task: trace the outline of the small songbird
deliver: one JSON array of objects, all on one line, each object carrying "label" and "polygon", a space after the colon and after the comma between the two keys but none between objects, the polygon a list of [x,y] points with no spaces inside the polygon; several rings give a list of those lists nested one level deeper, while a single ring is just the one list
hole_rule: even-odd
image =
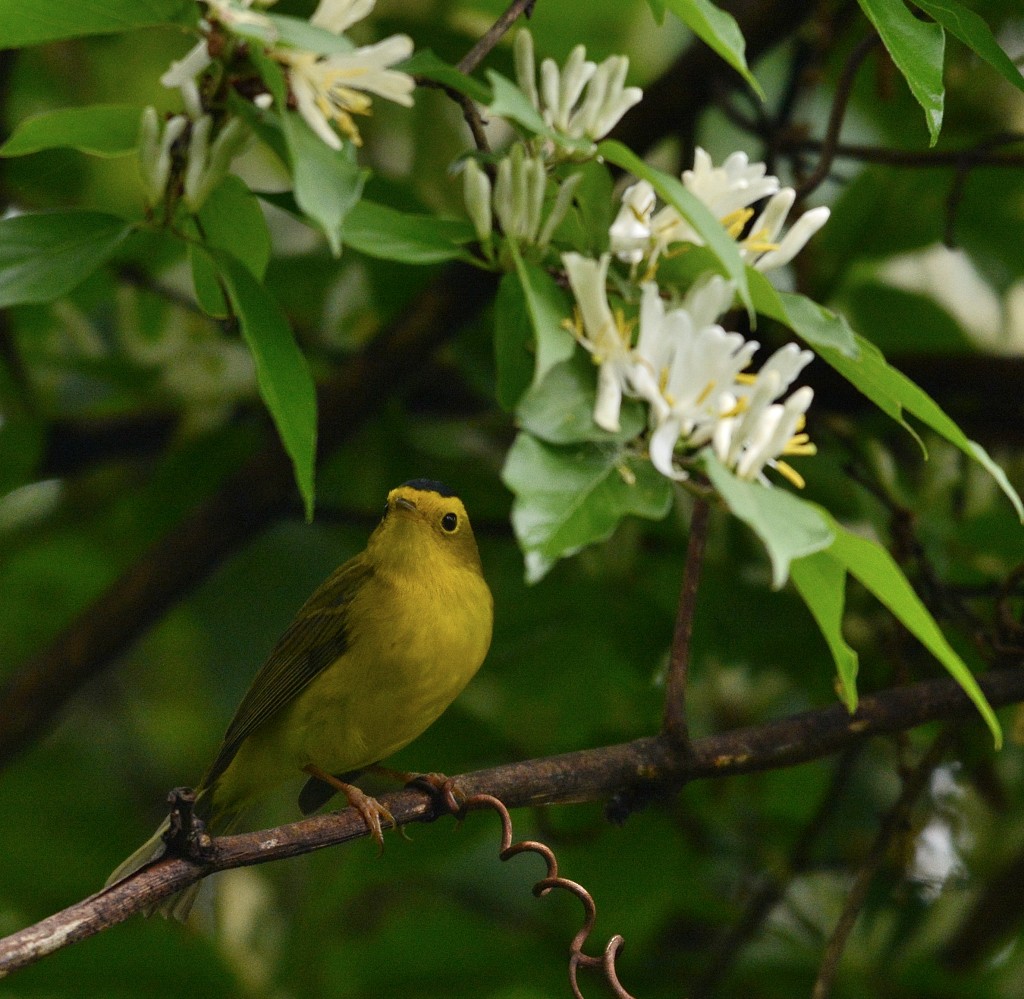
[{"label": "small songbird", "polygon": [[[375,838],[382,844],[381,820],[394,821],[382,805],[336,775],[349,776],[397,752],[431,725],[473,677],[488,651],[492,632],[493,604],[468,516],[460,499],[438,482],[417,478],[389,492],[382,519],[370,537],[366,549],[342,565],[307,600],[271,652],[236,711],[217,754],[196,789],[196,811],[213,835],[230,832],[250,802],[301,771],[311,776],[299,799],[306,812],[315,809],[337,789],[359,810]],[[163,854],[166,822],[109,876],[109,886]],[[156,905],[155,910],[184,921],[199,889],[198,883]]]}]

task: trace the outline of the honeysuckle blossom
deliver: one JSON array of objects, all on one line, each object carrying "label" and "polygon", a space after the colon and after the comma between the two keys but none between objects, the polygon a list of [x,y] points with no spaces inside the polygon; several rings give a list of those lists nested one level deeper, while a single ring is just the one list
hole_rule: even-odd
[{"label": "honeysuckle blossom", "polygon": [[[735,152],[719,167],[715,167],[706,151],[698,147],[695,153],[694,167],[682,173],[683,185],[704,203],[737,242],[745,262],[762,271],[783,266],[791,260],[829,218],[829,208],[819,207],[806,211],[780,240],[783,227],[795,200],[794,189],[781,187],[779,179],[767,173],[764,163],[750,163],[745,153]],[[673,206],[667,205],[655,212],[656,198],[650,183],[642,180],[624,190],[620,209],[609,231],[611,250],[618,258],[634,266],[647,257],[652,264],[675,243],[703,244],[703,240]],[[754,221],[755,209],[751,206],[767,197],[767,204]]]},{"label": "honeysuckle blossom", "polygon": [[642,99],[642,89],[624,86],[629,64],[628,58],[621,55],[611,56],[599,64],[587,60],[584,45],[575,46],[561,70],[551,58],[541,61],[538,85],[532,34],[524,29],[517,33],[514,44],[514,57],[518,85],[550,128],[569,139],[596,142],[607,134],[628,110]]},{"label": "honeysuckle blossom", "polygon": [[274,49],[274,58],[286,66],[288,81],[300,113],[316,134],[330,147],[340,150],[343,140],[331,126],[335,126],[357,146],[362,142],[352,115],[369,115],[372,102],[368,94],[372,93],[405,106],[413,106],[412,94],[415,84],[410,75],[388,68],[412,55],[413,43],[407,35],[395,35],[375,44],[358,48],[350,52],[322,56],[302,50],[282,48]]},{"label": "honeysuckle blossom", "polygon": [[620,428],[619,417],[624,386],[628,383],[634,361],[630,345],[630,332],[622,317],[614,317],[607,298],[606,284],[610,255],[604,254],[598,261],[575,253],[567,253],[561,256],[568,280],[577,302],[578,320],[575,331],[580,342],[592,355],[599,368],[597,395],[593,417],[598,426],[610,432],[618,432]]},{"label": "honeysuckle blossom", "polygon": [[367,17],[373,9],[377,0],[321,0],[317,8],[310,18],[310,23],[339,35],[353,24]]},{"label": "honeysuckle blossom", "polygon": [[545,219],[544,207],[550,183],[545,163],[541,157],[528,155],[522,144],[514,144],[509,155],[498,162],[493,190],[490,179],[475,160],[468,159],[463,169],[463,190],[466,207],[480,241],[485,244],[489,239],[495,215],[505,237],[544,248],[548,245],[555,230],[565,217],[571,205],[574,192],[582,178],[580,173],[573,174],[557,183],[557,192]]}]

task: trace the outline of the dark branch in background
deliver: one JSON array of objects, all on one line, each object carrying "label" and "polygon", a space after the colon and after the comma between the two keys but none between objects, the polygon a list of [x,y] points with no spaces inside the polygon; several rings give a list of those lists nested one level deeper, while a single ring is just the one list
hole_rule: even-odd
[{"label": "dark branch in background", "polygon": [[907,823],[913,805],[925,787],[932,772],[938,764],[950,741],[950,730],[946,729],[933,742],[927,753],[906,778],[900,795],[883,820],[877,834],[858,871],[844,903],[842,911],[826,947],[812,993],[812,999],[829,999],[846,943],[866,900],[870,887],[894,840]]},{"label": "dark branch in background", "polygon": [[745,945],[756,938],[768,916],[785,895],[793,879],[813,868],[813,853],[821,836],[838,809],[863,746],[863,742],[858,742],[844,750],[838,761],[830,781],[814,813],[803,829],[790,853],[787,870],[780,874],[765,873],[744,907],[743,913],[712,947],[710,961],[689,991],[690,999],[708,999],[717,994],[718,987],[738,958]]},{"label": "dark branch in background", "polygon": [[[535,760],[513,763],[454,778],[464,795],[490,794],[510,808],[604,800],[624,789],[654,785],[670,790],[692,781],[766,770],[812,761],[857,744],[870,736],[903,731],[929,721],[972,718],[975,709],[959,685],[951,679],[938,679],[863,697],[858,711],[851,716],[841,704],[696,740],[682,757],[673,742],[662,736]],[[0,976],[34,962],[60,948],[104,930],[215,871],[283,859],[366,836],[366,823],[354,809],[335,814],[320,815],[273,829],[214,839],[201,864],[178,857],[165,857],[118,884],[0,941]],[[380,797],[399,825],[436,819],[447,811],[438,798],[413,788]],[[1024,700],[1024,669],[1018,666],[989,672],[978,681],[989,702],[996,707]]]},{"label": "dark branch in background", "polygon": [[873,32],[859,42],[849,57],[838,80],[824,140],[821,144],[819,162],[809,176],[803,178],[797,189],[798,198],[802,199],[817,188],[829,175],[835,155],[843,122],[856,78],[858,72],[866,58],[879,42],[879,36]]},{"label": "dark branch in background", "polygon": [[[83,684],[108,666],[177,601],[211,573],[226,558],[289,509],[294,490],[291,464],[275,439],[226,482],[224,486],[148,550],[118,580],[36,656],[7,678],[0,691],[0,766],[8,762],[35,738]],[[435,349],[481,309],[492,293],[494,278],[474,268],[458,266],[448,269],[412,302],[401,317],[348,362],[322,389],[319,399],[321,458],[350,438],[386,401],[412,384]]]},{"label": "dark branch in background", "polygon": [[505,34],[520,17],[530,18],[537,0],[513,0],[505,11],[459,62],[456,67],[463,73],[471,74],[497,45]]}]

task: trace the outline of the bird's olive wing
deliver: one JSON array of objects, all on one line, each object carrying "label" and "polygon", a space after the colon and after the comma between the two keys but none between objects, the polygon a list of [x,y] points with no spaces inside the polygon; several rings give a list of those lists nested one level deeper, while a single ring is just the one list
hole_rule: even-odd
[{"label": "bird's olive wing", "polygon": [[347,562],[328,578],[300,609],[269,655],[240,704],[226,732],[217,756],[199,786],[208,787],[226,770],[244,740],[281,709],[287,706],[319,674],[346,651],[348,644],[348,614],[352,598],[373,574],[372,566],[358,556]]}]

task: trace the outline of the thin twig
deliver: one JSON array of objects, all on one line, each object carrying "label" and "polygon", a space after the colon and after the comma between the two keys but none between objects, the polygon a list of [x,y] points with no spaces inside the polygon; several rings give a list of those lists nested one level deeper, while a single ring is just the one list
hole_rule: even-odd
[{"label": "thin twig", "polygon": [[855,877],[834,930],[826,946],[812,993],[812,999],[828,999],[835,981],[841,957],[865,901],[872,882],[884,859],[894,838],[905,824],[914,803],[926,785],[931,774],[948,746],[952,729],[946,728],[934,741],[926,754],[906,778],[900,796],[884,818],[876,836]]},{"label": "thin twig", "polygon": [[821,154],[817,165],[810,175],[804,178],[798,188],[798,197],[802,199],[819,186],[829,175],[835,155],[841,129],[857,73],[866,58],[879,41],[878,34],[873,33],[860,41],[848,59],[838,80],[825,136],[821,146]]},{"label": "thin twig", "polygon": [[472,73],[494,48],[509,29],[521,16],[530,17],[537,0],[513,0],[503,13],[460,61],[456,66],[460,71],[467,74]]},{"label": "thin twig", "polygon": [[689,741],[686,701],[686,693],[696,601],[708,531],[710,504],[708,500],[698,496],[693,503],[687,551],[668,670],[662,730],[679,745],[685,746]]}]

